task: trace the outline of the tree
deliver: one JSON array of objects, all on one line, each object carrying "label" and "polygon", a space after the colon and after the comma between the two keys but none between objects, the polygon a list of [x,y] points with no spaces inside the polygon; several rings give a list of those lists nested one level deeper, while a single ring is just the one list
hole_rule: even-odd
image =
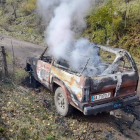
[{"label": "tree", "polygon": [[18,0],[7,0],[8,4],[10,4],[13,10],[12,16],[13,14],[16,20],[17,17],[17,13],[18,5]]},{"label": "tree", "polygon": [[125,0],[126,7],[125,14],[125,24],[124,28],[126,28],[127,22],[127,16],[128,4],[130,1],[131,0]]},{"label": "tree", "polygon": [[3,16],[3,12],[5,7],[6,0],[0,0],[0,7],[3,7],[1,8],[2,10],[2,14]]}]

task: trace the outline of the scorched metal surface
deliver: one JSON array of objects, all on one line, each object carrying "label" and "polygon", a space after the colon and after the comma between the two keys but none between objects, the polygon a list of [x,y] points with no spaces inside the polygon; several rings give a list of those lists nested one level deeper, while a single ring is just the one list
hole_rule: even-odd
[{"label": "scorched metal surface", "polygon": [[[75,72],[71,70],[68,63],[64,60],[60,60],[56,59],[51,56],[45,56],[45,52],[47,49],[43,52],[41,56],[38,58],[29,57],[27,60],[27,65],[25,69],[31,73],[34,78],[45,86],[54,93],[60,86],[64,94],[64,99],[66,99],[65,104],[72,106],[80,110],[86,115],[96,114],[100,112],[108,111],[122,107],[132,103],[138,100],[137,91],[137,87],[139,79],[138,72],[135,62],[131,56],[126,50],[98,45],[97,46],[98,48],[116,55],[116,57],[112,64],[109,65],[102,74],[91,77],[85,76],[81,73]],[[130,63],[130,68],[126,67],[120,65],[122,61],[125,63],[124,58],[126,56],[128,63]],[[67,112],[64,116],[69,115]],[[93,99],[97,97],[99,99]],[[61,103],[62,105],[62,100]]]}]

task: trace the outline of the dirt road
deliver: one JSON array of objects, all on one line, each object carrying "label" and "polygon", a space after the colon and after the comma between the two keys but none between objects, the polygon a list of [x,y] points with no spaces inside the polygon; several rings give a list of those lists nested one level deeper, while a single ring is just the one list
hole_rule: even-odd
[{"label": "dirt road", "polygon": [[[91,132],[92,134],[94,133],[101,136],[102,135],[107,137],[104,139],[110,139],[114,140],[115,138],[116,140],[131,139],[138,140],[140,136],[140,105],[139,105],[134,108],[135,107],[131,106],[125,107],[125,108],[121,110],[117,110],[118,115],[117,116],[112,113],[112,117],[108,114],[103,113],[95,116],[84,116],[81,112],[77,111],[74,114],[72,118],[67,118],[70,119],[71,119],[79,121],[79,123],[83,124],[83,123],[87,122],[88,128],[90,130],[86,130],[87,132],[88,137],[90,140],[90,136]],[[33,44],[28,42],[22,41],[20,41],[14,38],[4,35],[0,35],[0,46],[5,46],[6,49],[12,52],[12,43],[14,48],[15,57],[19,59],[21,65],[24,67],[26,62],[26,58],[29,56],[37,56],[41,54],[45,47]],[[140,94],[140,87],[138,91]],[[94,127],[94,132],[93,130]]]},{"label": "dirt road", "polygon": [[5,46],[5,47],[8,51],[12,52],[12,46],[13,44],[14,53],[16,58],[18,58],[18,61],[19,59],[21,65],[25,66],[26,60],[27,57],[32,56],[36,56],[40,55],[45,48],[44,46],[40,46],[35,44],[24,41],[20,41],[12,37],[0,34],[0,46]]}]

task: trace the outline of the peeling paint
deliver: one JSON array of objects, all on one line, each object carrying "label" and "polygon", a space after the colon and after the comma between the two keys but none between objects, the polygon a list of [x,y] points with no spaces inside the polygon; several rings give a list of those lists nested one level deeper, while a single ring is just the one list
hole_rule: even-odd
[{"label": "peeling paint", "polygon": [[[61,66],[55,63],[54,62],[53,58],[51,63],[48,63],[45,58],[45,60],[38,60],[34,59],[37,65],[35,68],[33,61],[34,62],[33,58],[29,58],[28,62],[32,67],[35,76],[38,81],[43,84],[51,90],[50,87],[53,86],[53,79],[56,78],[58,82],[63,83],[63,89],[64,87],[69,91],[66,93],[70,101],[74,103],[77,107],[77,108],[81,110],[79,104],[80,102],[83,106],[85,105],[86,106],[107,101],[134,95],[136,95],[138,80],[139,82],[139,77],[137,68],[135,63],[133,59],[129,53],[125,50],[116,48],[107,47],[99,45],[96,46],[108,52],[114,53],[116,54],[116,58],[114,61],[101,75],[89,77],[90,76],[85,76],[79,73],[75,72],[70,69],[63,66]],[[120,63],[122,59],[125,55],[127,58],[132,68],[133,69],[128,69],[120,68]],[[95,95],[103,94],[106,93],[111,93],[111,94],[110,98],[94,101],[90,99]]]},{"label": "peeling paint", "polygon": [[116,97],[120,88],[120,87],[122,83],[122,72],[121,74],[120,72],[116,74],[117,78],[116,77],[117,81],[117,84],[114,97]]}]

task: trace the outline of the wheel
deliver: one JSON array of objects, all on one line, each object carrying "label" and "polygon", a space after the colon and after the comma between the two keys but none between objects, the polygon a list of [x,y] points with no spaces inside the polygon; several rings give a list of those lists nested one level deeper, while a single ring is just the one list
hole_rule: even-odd
[{"label": "wheel", "polygon": [[68,103],[62,88],[60,87],[58,87],[55,92],[55,96],[54,97],[56,109],[59,114],[63,116],[67,116],[71,114],[73,111],[73,107],[69,104]]}]

